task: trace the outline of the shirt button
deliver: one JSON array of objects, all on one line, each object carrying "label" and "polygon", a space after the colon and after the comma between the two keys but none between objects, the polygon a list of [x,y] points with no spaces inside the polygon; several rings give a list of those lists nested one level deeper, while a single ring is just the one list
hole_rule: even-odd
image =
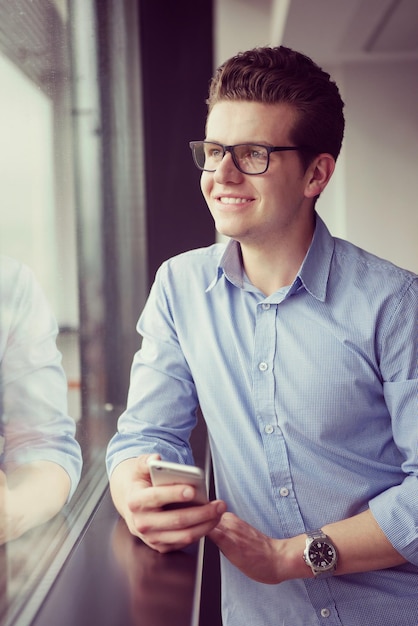
[{"label": "shirt button", "polygon": [[289,491],[286,487],[282,487],[279,492],[281,497],[287,497],[289,495]]},{"label": "shirt button", "polygon": [[330,615],[330,610],[328,608],[324,608],[320,610],[321,617],[328,618]]},{"label": "shirt button", "polygon": [[264,372],[265,371],[268,369],[268,364],[265,362],[260,362],[258,368],[259,366],[259,370]]},{"label": "shirt button", "polygon": [[264,303],[263,302],[262,307],[265,310],[269,310],[270,306],[270,304],[268,303]]},{"label": "shirt button", "polygon": [[274,432],[274,428],[273,425],[269,424],[267,425],[266,425],[264,430],[266,434],[272,434]]}]

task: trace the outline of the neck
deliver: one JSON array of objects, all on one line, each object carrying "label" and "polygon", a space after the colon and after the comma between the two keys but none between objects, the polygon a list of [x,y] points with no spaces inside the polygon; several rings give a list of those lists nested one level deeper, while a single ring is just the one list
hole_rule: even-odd
[{"label": "neck", "polygon": [[313,230],[308,230],[295,241],[283,240],[278,239],[273,246],[268,249],[264,246],[249,246],[245,243],[241,243],[241,247],[244,269],[251,283],[267,296],[271,295],[281,288],[292,284],[311,244],[313,234]]}]

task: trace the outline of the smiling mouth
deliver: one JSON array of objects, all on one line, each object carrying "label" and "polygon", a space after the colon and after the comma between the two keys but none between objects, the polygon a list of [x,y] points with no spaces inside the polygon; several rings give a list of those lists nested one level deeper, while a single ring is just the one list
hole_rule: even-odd
[{"label": "smiling mouth", "polygon": [[230,205],[237,205],[251,202],[251,199],[246,198],[232,197],[222,197],[222,196],[217,198],[217,201],[221,203],[221,204]]}]

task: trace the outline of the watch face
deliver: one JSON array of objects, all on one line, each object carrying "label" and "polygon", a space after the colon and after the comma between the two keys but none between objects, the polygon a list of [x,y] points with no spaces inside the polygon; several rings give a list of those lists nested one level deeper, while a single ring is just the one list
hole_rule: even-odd
[{"label": "watch face", "polygon": [[315,540],[310,546],[308,551],[309,559],[313,566],[322,569],[326,569],[334,563],[336,556],[336,551],[332,546],[325,542],[320,540]]}]

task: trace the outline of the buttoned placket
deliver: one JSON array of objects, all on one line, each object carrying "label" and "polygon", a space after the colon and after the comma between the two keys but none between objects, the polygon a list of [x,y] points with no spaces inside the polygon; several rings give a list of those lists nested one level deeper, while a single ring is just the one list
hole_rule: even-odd
[{"label": "buttoned placket", "polygon": [[321,626],[342,626],[342,623],[335,606],[334,600],[331,593],[327,578],[319,579],[313,579],[311,578],[304,581],[308,595],[317,614]]},{"label": "buttoned placket", "polygon": [[[280,302],[274,303],[265,302],[258,303],[256,317],[253,360],[253,387],[256,412],[272,484],[273,495],[278,513],[277,520],[278,536],[293,536],[306,531],[293,488],[286,442],[280,426],[280,416],[277,412],[276,397],[280,393],[275,376],[275,368],[280,367],[281,360],[287,357],[281,353],[281,347],[278,342],[277,328],[280,323]],[[321,624],[332,626],[340,626],[340,621],[333,607],[326,580],[316,580],[306,579],[307,590],[317,611]]]},{"label": "buttoned placket", "polygon": [[301,532],[303,532],[303,524],[292,486],[291,477],[285,440],[279,424],[276,407],[276,391],[275,369],[279,362],[277,351],[281,349],[277,344],[277,326],[279,315],[280,304],[263,301],[257,305],[253,360],[253,387],[255,408],[270,474],[272,482],[273,495],[278,511],[283,534],[295,534],[295,518],[299,520]]}]

